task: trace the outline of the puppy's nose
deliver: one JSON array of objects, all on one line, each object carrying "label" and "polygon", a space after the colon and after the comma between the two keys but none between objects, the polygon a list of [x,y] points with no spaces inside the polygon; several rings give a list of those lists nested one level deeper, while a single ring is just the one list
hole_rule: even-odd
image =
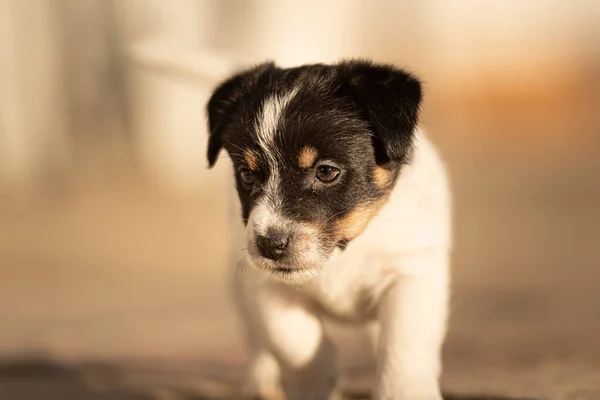
[{"label": "puppy's nose", "polygon": [[287,252],[289,241],[289,234],[283,231],[269,229],[266,235],[257,235],[257,246],[263,256],[272,260],[276,261],[283,257]]}]

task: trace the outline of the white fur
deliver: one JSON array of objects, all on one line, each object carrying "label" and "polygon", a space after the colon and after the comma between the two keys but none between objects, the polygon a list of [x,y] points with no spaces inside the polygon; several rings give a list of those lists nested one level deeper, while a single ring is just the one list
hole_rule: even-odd
[{"label": "white fur", "polygon": [[295,96],[298,90],[297,88],[283,95],[273,95],[266,99],[256,121],[256,130],[258,137],[258,141],[260,146],[265,149],[273,147],[273,142],[277,129],[286,107]]},{"label": "white fur", "polygon": [[277,128],[283,118],[285,109],[298,92],[298,87],[282,95],[272,95],[265,100],[259,113],[255,121],[255,129],[257,136],[257,142],[267,157],[269,169],[269,176],[265,186],[265,190],[266,194],[262,200],[266,207],[270,208],[273,212],[277,212],[280,205],[279,198],[276,194],[280,178],[277,160],[277,150],[274,144],[274,140],[277,132]]},{"label": "white fur", "polygon": [[[276,398],[281,395],[280,380],[288,400],[327,400],[333,395],[337,373],[336,347],[323,335],[322,318],[327,317],[356,324],[377,321],[377,377],[374,389],[374,400],[439,400],[440,352],[445,333],[449,279],[451,202],[445,169],[432,145],[422,133],[418,131],[413,163],[405,166],[389,199],[363,233],[352,241],[344,252],[338,251],[314,277],[299,285],[290,286],[249,265],[246,258],[240,257],[236,268],[246,271],[234,281],[236,298],[246,330],[252,361],[249,378],[250,388],[267,398]],[[281,115],[278,106],[268,106],[263,112],[263,116]],[[243,235],[237,234],[236,250],[246,246]],[[270,121],[260,124],[267,132],[273,125]],[[235,222],[239,221],[236,207]]]}]

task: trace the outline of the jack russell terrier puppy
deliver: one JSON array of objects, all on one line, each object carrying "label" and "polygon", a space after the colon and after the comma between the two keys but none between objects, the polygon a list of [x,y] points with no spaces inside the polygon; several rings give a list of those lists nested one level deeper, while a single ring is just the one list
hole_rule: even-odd
[{"label": "jack russell terrier puppy", "polygon": [[316,64],[283,70],[272,63],[262,64],[231,77],[215,90],[208,104],[209,129],[208,164],[213,167],[223,147],[233,162],[239,205],[235,222],[242,232],[236,237],[234,295],[244,326],[251,359],[248,384],[254,395],[262,399],[325,400],[337,396],[336,382],[338,375],[336,348],[323,330],[324,318],[357,325],[375,322],[378,328],[373,330],[377,364],[373,398],[377,400],[440,400],[441,347],[445,338],[449,289],[449,263],[451,247],[451,200],[445,168],[432,144],[417,126],[422,95],[420,80],[405,71],[388,65],[354,60],[332,65]]}]

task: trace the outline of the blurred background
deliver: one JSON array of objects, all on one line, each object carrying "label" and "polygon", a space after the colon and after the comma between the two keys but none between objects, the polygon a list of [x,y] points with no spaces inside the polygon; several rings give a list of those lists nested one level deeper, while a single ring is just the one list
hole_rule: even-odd
[{"label": "blurred background", "polygon": [[[0,0],[0,399],[234,398],[246,358],[227,292],[227,190],[232,186],[227,158],[223,156],[214,170],[207,171],[205,105],[215,84],[243,66],[272,58],[284,67],[309,62],[332,62],[344,57],[365,57],[410,68],[426,82],[423,124],[447,161],[455,193],[455,225],[454,286],[451,325],[445,352],[444,389],[462,395],[497,395],[499,399],[600,399],[600,51],[600,2],[595,0],[376,1],[158,0]],[[367,387],[372,368],[360,342],[341,328],[334,331],[345,342],[344,363],[354,386]]]}]

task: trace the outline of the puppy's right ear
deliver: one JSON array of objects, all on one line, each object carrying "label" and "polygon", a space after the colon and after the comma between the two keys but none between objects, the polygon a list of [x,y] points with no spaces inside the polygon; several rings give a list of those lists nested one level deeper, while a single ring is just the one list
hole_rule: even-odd
[{"label": "puppy's right ear", "polygon": [[253,68],[246,70],[235,75],[219,85],[213,93],[207,105],[207,109],[209,130],[209,138],[207,155],[208,159],[209,167],[213,167],[224,144],[223,139],[224,133],[232,118],[237,114],[236,111],[239,108],[241,101],[253,91],[260,77],[268,71],[274,69],[275,65],[270,62],[261,64]]},{"label": "puppy's right ear", "polygon": [[378,164],[386,164],[390,162],[402,164],[407,162],[413,144],[415,131],[418,123],[420,105],[422,100],[422,89],[420,80],[406,71],[389,65],[377,64],[362,60],[355,60],[341,63],[338,68],[339,72],[344,79],[344,83],[340,88],[344,94],[354,100],[365,120],[369,122],[373,133],[373,142],[375,150],[375,159]]}]

